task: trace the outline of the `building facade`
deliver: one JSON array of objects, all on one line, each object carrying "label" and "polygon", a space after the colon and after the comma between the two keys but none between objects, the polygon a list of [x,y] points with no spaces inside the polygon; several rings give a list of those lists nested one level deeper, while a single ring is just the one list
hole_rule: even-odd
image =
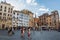
[{"label": "building facade", "polygon": [[[18,11],[14,10],[12,19],[12,23],[13,25],[11,26],[16,27],[30,27],[31,25],[30,26],[30,22],[32,19],[30,18],[34,16],[30,16],[30,12],[27,11],[29,10],[25,10],[25,9],[21,11]],[[31,22],[31,24],[32,24],[32,23]]]},{"label": "building facade", "polygon": [[43,15],[39,16],[40,24],[39,23],[40,26],[44,25],[47,26],[47,23],[46,18],[48,17],[48,13],[44,13]]},{"label": "building facade", "polygon": [[14,10],[12,16],[12,27],[17,27],[18,25],[18,20],[19,22],[18,17],[18,16],[20,12],[21,11],[18,11]]},{"label": "building facade", "polygon": [[29,23],[29,27],[33,27],[34,26],[34,22],[33,13],[31,12],[29,12],[29,18],[30,16]]},{"label": "building facade", "polygon": [[0,5],[0,27],[1,29],[5,29],[7,27],[12,27],[12,19],[13,7],[11,4],[5,2],[1,2]]},{"label": "building facade", "polygon": [[20,27],[18,26],[23,27],[21,26],[25,27],[29,27],[29,15],[24,13],[21,11],[14,11],[12,20],[13,24],[13,27]]},{"label": "building facade", "polygon": [[52,22],[51,22],[53,27],[55,28],[53,29],[58,29],[59,27],[59,14],[57,10],[56,11],[52,11],[51,14],[51,16]]},{"label": "building facade", "polygon": [[33,13],[31,11],[27,10],[23,9],[25,10],[22,10],[22,12],[29,15],[29,27],[33,27],[34,26],[34,22],[32,21],[34,21],[33,17]]},{"label": "building facade", "polygon": [[51,15],[50,15],[46,18],[47,24],[49,26],[51,26]]},{"label": "building facade", "polygon": [[39,15],[39,19],[40,23],[39,21],[39,26],[43,26],[44,25],[54,29],[58,29],[59,27],[59,14],[57,10],[53,11],[52,11],[50,15],[45,13],[46,14],[44,14],[40,16]]}]

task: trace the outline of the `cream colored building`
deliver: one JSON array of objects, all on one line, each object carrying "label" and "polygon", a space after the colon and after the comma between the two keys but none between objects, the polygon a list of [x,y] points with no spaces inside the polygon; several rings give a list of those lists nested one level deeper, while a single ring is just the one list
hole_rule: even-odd
[{"label": "cream colored building", "polygon": [[34,26],[34,22],[33,13],[30,11],[25,9],[23,10],[22,11],[22,12],[29,15],[29,27],[33,27]]},{"label": "cream colored building", "polygon": [[12,27],[12,19],[13,7],[11,4],[5,2],[1,2],[0,5],[0,29],[5,29],[7,27]]},{"label": "cream colored building", "polygon": [[33,23],[34,25],[33,20],[33,13],[28,10],[25,9],[20,11],[14,10],[12,20],[13,25],[11,26],[16,27],[23,27],[21,26],[26,27],[33,27]]},{"label": "cream colored building", "polygon": [[12,21],[13,25],[13,27],[23,27],[21,26],[25,27],[29,27],[29,18],[30,18],[28,14],[29,13],[25,13],[22,11],[18,11],[14,10]]}]

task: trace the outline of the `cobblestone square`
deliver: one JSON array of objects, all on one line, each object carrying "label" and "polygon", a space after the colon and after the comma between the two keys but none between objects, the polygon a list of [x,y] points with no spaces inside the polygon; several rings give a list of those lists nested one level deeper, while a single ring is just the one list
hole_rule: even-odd
[{"label": "cobblestone square", "polygon": [[27,32],[25,32],[23,39],[21,36],[20,30],[14,31],[15,34],[11,36],[9,36],[6,30],[0,30],[0,40],[60,40],[60,32],[54,31],[31,31],[31,35],[30,39],[28,39]]}]

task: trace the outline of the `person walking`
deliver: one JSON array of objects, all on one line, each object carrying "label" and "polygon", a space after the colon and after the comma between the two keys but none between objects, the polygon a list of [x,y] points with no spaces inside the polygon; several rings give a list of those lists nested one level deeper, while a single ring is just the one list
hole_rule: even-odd
[{"label": "person walking", "polygon": [[25,36],[24,35],[24,28],[22,28],[21,31],[21,37]]},{"label": "person walking", "polygon": [[31,36],[30,30],[29,28],[28,31],[28,39],[30,39],[30,34]]},{"label": "person walking", "polygon": [[30,28],[28,31],[28,37],[30,37]]}]

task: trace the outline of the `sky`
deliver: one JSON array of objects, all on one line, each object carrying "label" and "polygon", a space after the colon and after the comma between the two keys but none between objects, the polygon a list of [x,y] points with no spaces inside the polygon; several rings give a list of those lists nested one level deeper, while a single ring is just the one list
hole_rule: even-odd
[{"label": "sky", "polygon": [[[37,17],[45,13],[49,13],[50,14],[51,11],[58,10],[59,13],[60,13],[60,0],[6,0],[7,3],[10,3],[11,5],[14,6],[14,10],[20,10],[20,11],[24,9],[26,9],[34,13],[34,16],[36,13]],[[0,0],[0,3],[1,1],[5,1],[5,0]],[[59,15],[60,15],[60,14]]]}]

